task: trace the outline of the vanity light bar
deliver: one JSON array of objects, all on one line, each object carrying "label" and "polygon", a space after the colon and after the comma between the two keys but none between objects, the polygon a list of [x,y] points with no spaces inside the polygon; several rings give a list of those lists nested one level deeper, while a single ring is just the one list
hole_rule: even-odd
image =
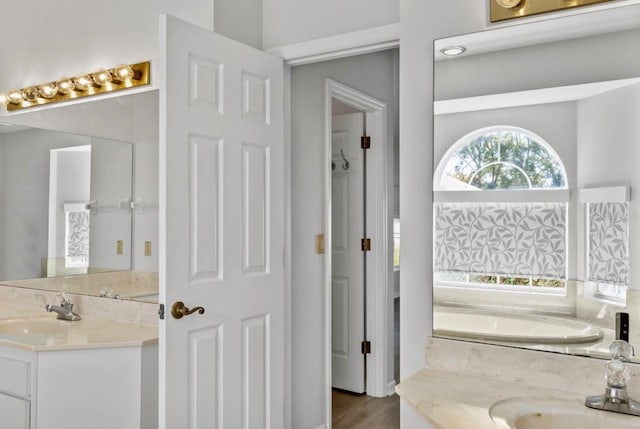
[{"label": "vanity light bar", "polygon": [[489,0],[490,6],[490,22],[496,22],[509,19],[526,17],[532,15],[563,10],[578,7],[590,5],[612,1],[612,0],[539,0],[534,1],[522,0]]},{"label": "vanity light bar", "polygon": [[89,74],[79,75],[72,78],[62,78],[56,81],[27,87],[20,89],[13,89],[5,94],[0,94],[0,104],[6,104],[7,110],[11,111],[58,102],[127,89],[150,84],[150,61],[134,64],[123,64],[107,70],[101,69]]}]

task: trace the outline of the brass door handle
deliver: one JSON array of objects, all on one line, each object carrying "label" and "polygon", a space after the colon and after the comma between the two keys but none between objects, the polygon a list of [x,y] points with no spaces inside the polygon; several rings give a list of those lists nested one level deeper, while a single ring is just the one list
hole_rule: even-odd
[{"label": "brass door handle", "polygon": [[172,316],[176,319],[179,319],[186,315],[189,315],[197,311],[199,314],[203,314],[206,310],[204,308],[199,306],[194,308],[190,309],[181,301],[177,301],[172,305],[171,312]]}]

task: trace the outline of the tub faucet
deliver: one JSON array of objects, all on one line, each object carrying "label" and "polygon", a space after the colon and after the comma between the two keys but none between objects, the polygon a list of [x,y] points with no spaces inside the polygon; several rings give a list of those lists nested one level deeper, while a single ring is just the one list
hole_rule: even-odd
[{"label": "tub faucet", "polygon": [[73,305],[67,296],[64,292],[60,293],[61,301],[60,306],[56,305],[46,304],[45,308],[47,312],[53,312],[57,313],[57,319],[69,321],[77,321],[81,319],[79,315],[72,311],[73,309]]},{"label": "tub faucet", "polygon": [[630,374],[624,363],[625,360],[629,360],[632,354],[632,348],[627,341],[618,339],[613,342],[610,347],[612,359],[606,362],[606,374],[607,386],[603,395],[589,396],[585,398],[585,405],[590,408],[632,415],[636,416],[640,416],[640,402],[639,402],[628,397],[626,385],[630,378]]}]

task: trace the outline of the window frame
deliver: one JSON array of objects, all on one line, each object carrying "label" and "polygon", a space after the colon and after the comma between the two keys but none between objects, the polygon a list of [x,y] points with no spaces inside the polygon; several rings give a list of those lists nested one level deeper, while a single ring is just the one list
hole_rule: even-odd
[{"label": "window frame", "polygon": [[[535,188],[524,189],[520,188],[514,191],[546,191],[564,189],[568,189],[568,181],[565,167],[562,159],[549,143],[537,134],[523,128],[509,125],[494,125],[475,130],[459,138],[444,154],[436,167],[434,174],[434,192],[466,192],[464,191],[453,191],[442,189],[441,183],[446,174],[446,169],[450,159],[454,156],[465,146],[476,140],[478,138],[496,132],[510,132],[524,134],[529,136],[548,151],[558,162],[565,184],[563,187]],[[486,190],[490,192],[510,192],[513,190],[505,189],[499,189],[495,190]],[[477,171],[481,170],[491,163],[487,163]],[[476,189],[471,192],[479,192],[483,190]]]},{"label": "window frame", "polygon": [[[570,195],[566,170],[562,159],[552,147],[542,138],[529,130],[520,127],[495,125],[475,130],[458,139],[443,155],[434,172],[433,199],[433,204],[444,203],[561,203],[567,204],[567,214],[570,207]],[[456,155],[463,147],[480,137],[495,132],[513,132],[525,134],[529,136],[548,151],[555,159],[561,171],[564,181],[564,186],[560,187],[538,188],[498,189],[488,190],[476,189],[446,190],[441,187],[443,179],[447,173],[446,169],[452,156]],[[437,277],[448,272],[433,272],[433,287],[466,289],[493,292],[540,294],[558,296],[567,296],[569,279],[567,274],[568,266],[565,266],[565,279],[553,279],[564,282],[562,287],[531,286],[533,279],[543,278],[542,276],[508,275],[490,275],[492,276],[529,278],[529,286],[471,282],[467,280],[471,276],[478,276],[478,273],[458,273],[466,276],[467,281],[458,281],[442,280]],[[568,261],[569,247],[565,246],[566,260]],[[567,235],[569,230],[569,217],[567,217]],[[480,171],[492,163],[481,166]],[[567,245],[569,240],[565,237]]]}]

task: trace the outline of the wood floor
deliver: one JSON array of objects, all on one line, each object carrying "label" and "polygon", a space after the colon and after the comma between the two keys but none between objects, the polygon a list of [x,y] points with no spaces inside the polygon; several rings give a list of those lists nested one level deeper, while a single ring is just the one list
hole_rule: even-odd
[{"label": "wood floor", "polygon": [[376,398],[363,395],[357,395],[335,390],[332,393],[333,425],[333,429],[400,429],[399,397],[395,394],[385,398]]},{"label": "wood floor", "polygon": [[[363,395],[357,395],[342,391],[334,390],[332,394],[333,429],[400,429],[399,397],[395,395],[384,398],[376,398]],[[399,299],[395,298],[394,306],[395,372],[395,380],[399,380]]]}]

